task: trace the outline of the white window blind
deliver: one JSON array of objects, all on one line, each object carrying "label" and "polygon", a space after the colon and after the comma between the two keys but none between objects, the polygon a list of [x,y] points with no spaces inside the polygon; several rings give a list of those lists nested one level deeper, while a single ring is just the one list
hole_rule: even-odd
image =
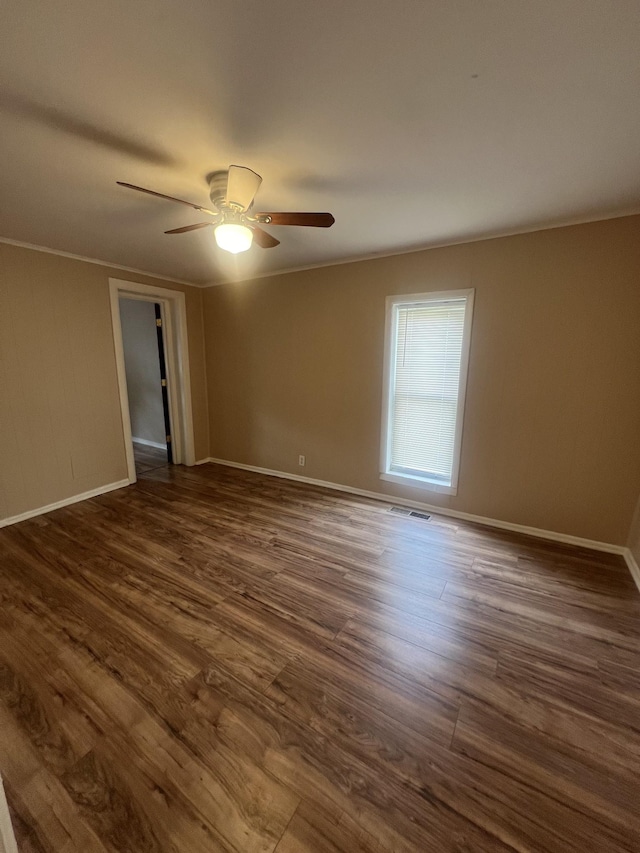
[{"label": "white window blind", "polygon": [[388,400],[385,473],[426,480],[433,484],[451,487],[455,478],[460,441],[461,419],[461,380],[466,372],[468,341],[467,311],[469,295],[446,298],[433,297],[411,302],[392,301],[390,320],[391,326],[387,395]]}]

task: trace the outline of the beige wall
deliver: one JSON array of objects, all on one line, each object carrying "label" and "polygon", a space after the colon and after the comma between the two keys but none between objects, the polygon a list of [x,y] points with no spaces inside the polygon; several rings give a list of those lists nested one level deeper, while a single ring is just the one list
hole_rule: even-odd
[{"label": "beige wall", "polygon": [[154,303],[141,300],[120,298],[119,302],[128,397],[132,435],[136,439],[141,439],[166,445],[166,438],[155,310]]},{"label": "beige wall", "polygon": [[[640,474],[640,217],[630,217],[295,273],[206,289],[204,299],[212,456],[418,500],[492,518],[622,545],[626,544],[637,497]],[[451,497],[386,483],[378,478],[385,296],[394,294],[475,287],[476,293],[466,411],[458,495]],[[298,453],[307,455],[306,468],[297,467]]]},{"label": "beige wall", "polygon": [[112,333],[108,279],[113,277],[186,292],[196,454],[196,459],[208,456],[208,439],[201,290],[103,266],[0,243],[0,519],[17,515],[126,478],[127,473]]}]

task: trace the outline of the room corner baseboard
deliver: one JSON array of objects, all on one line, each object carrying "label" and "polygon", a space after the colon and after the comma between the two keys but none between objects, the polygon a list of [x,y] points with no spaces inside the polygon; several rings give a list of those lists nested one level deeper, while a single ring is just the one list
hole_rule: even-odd
[{"label": "room corner baseboard", "polygon": [[11,517],[0,519],[0,528],[8,526],[52,511],[118,489],[130,485],[130,481],[127,478],[119,481],[104,485],[80,494],[74,495],[57,502],[31,510],[25,512]]},{"label": "room corner baseboard", "polygon": [[0,853],[18,853],[18,848],[16,843],[5,793],[1,777],[0,778]]},{"label": "room corner baseboard", "polygon": [[640,568],[633,554],[629,548],[625,548],[624,557],[630,572],[639,591],[640,591]]},{"label": "room corner baseboard", "polygon": [[136,437],[132,437],[132,441],[137,444],[148,446],[159,449],[166,450],[166,443],[160,443],[141,438]]},{"label": "room corner baseboard", "polygon": [[618,554],[626,558],[629,549],[623,546],[587,539],[557,532],[499,520],[463,512],[418,501],[410,500],[387,494],[364,490],[353,487],[315,479],[296,474],[268,469],[211,457],[208,461],[212,463],[305,483],[390,503],[396,503],[442,515],[534,537],[602,552]]}]

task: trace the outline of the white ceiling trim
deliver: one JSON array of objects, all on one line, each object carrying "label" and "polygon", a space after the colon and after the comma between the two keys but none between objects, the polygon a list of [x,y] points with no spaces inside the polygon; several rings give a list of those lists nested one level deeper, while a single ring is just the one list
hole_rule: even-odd
[{"label": "white ceiling trim", "polygon": [[198,288],[207,287],[210,285],[196,283],[171,277],[148,271],[122,265],[103,260],[80,255],[60,250],[33,244],[8,238],[0,237],[0,244],[6,244],[63,257],[105,267],[112,269],[116,269],[164,281]]},{"label": "white ceiling trim", "polygon": [[635,207],[627,211],[614,213],[604,216],[600,215],[593,217],[572,219],[555,223],[490,233],[473,238],[463,238],[444,242],[432,243],[399,251],[372,253],[351,258],[254,274],[243,278],[229,278],[224,280],[192,286],[208,288],[272,277],[321,268],[345,265],[369,260],[380,259],[422,252],[428,250],[487,241],[506,237],[522,235],[543,231],[592,223],[633,216],[640,215],[640,207]]},{"label": "white ceiling trim", "polygon": [[546,225],[495,232],[473,238],[466,238],[436,243],[431,243],[398,251],[374,253],[333,261],[257,273],[246,277],[238,278],[228,278],[217,282],[199,283],[162,275],[145,270],[126,266],[104,260],[76,254],[9,238],[0,237],[0,244],[6,244],[106,267],[145,276],[162,281],[203,289],[266,278],[271,278],[304,271],[328,267],[339,266],[366,261],[417,253],[429,250],[467,244],[561,228],[626,217],[640,215],[640,206],[624,212],[603,216],[573,219]]}]

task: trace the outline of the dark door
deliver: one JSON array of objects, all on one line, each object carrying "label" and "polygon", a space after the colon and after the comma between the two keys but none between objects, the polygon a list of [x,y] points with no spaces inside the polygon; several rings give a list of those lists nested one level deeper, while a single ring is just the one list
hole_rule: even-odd
[{"label": "dark door", "polygon": [[163,332],[163,325],[160,304],[154,303],[156,321],[156,325],[161,382],[161,386],[165,428],[167,448],[167,456],[169,464],[173,463],[171,425],[168,394],[166,365]]}]

